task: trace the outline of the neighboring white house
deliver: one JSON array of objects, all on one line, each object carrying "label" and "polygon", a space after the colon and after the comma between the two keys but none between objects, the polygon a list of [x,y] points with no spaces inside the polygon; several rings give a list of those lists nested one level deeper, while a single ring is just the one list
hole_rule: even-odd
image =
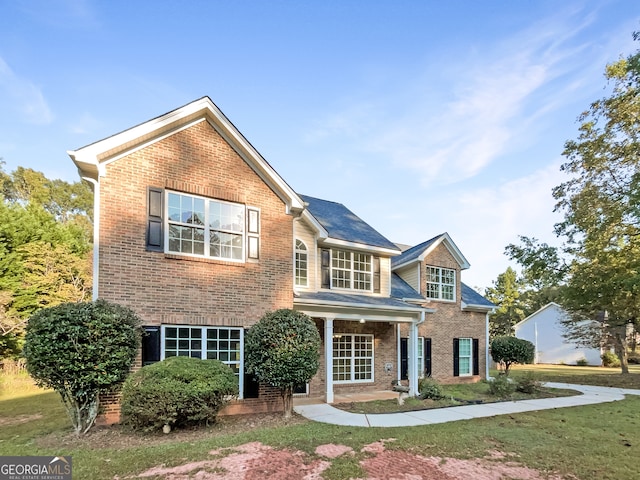
[{"label": "neighboring white house", "polygon": [[561,306],[552,302],[543,307],[514,326],[516,337],[531,341],[536,346],[536,354],[534,363],[557,364],[575,364],[584,358],[589,365],[600,366],[602,362],[600,349],[578,347],[564,339],[561,321],[568,314]]}]

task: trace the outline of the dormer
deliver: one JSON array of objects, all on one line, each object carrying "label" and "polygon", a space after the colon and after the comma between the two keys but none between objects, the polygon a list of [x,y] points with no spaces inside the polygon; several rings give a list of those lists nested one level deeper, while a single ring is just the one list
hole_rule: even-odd
[{"label": "dormer", "polygon": [[338,203],[300,195],[305,203],[305,209],[294,225],[295,259],[295,290],[324,291],[329,290],[342,293],[372,295],[389,297],[391,282],[390,258],[401,253],[400,249],[343,205]]},{"label": "dormer", "polygon": [[398,275],[424,297],[428,300],[461,304],[462,292],[461,271],[470,267],[469,263],[450,237],[448,233],[444,233],[413,247],[404,250],[401,255],[392,258],[392,271]]}]

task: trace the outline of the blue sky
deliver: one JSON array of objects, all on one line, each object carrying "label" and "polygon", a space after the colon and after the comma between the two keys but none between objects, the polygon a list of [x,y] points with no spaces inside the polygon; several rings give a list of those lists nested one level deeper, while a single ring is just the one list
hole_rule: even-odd
[{"label": "blue sky", "polygon": [[565,180],[559,169],[564,141],[577,137],[577,116],[605,92],[604,65],[636,51],[631,32],[640,29],[640,3],[632,0],[570,1],[334,1],[187,1],[0,0],[0,154],[9,172],[20,165],[42,171],[50,178],[79,179],[67,152],[167,112],[207,94],[290,185],[300,193],[341,202],[391,240],[413,245],[447,231],[472,265],[462,276],[466,284],[484,289],[509,265],[503,248],[523,234],[554,243],[553,224],[560,219],[553,211],[551,188]]}]

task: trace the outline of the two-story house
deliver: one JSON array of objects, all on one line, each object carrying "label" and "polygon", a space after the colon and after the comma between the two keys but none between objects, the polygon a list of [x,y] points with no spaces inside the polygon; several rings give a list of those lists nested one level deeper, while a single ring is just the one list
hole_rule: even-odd
[{"label": "two-story house", "polygon": [[[297,194],[279,175],[206,96],[169,113],[69,153],[82,178],[92,183],[94,191],[94,296],[132,307],[142,317],[147,331],[138,366],[176,355],[222,360],[237,374],[241,398],[226,410],[230,413],[282,409],[278,392],[245,376],[243,360],[244,334],[265,312],[281,308],[295,308],[312,316],[323,338],[322,367],[314,379],[300,391],[333,402],[334,392],[389,389],[393,379],[406,378],[413,392],[425,370],[442,381],[483,377],[486,363],[486,314],[493,306],[461,283],[460,271],[469,265],[446,234],[405,252],[340,204]],[[117,398],[107,398],[107,420],[117,420]]]}]

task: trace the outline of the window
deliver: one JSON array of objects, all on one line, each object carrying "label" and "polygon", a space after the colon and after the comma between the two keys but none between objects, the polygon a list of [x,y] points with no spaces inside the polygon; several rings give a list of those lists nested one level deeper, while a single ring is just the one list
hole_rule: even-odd
[{"label": "window", "polygon": [[472,338],[460,338],[458,342],[459,376],[468,376],[472,375]]},{"label": "window", "polygon": [[338,288],[371,291],[372,283],[372,259],[371,255],[341,250],[332,250],[331,255],[331,284],[332,288]]},{"label": "window", "polygon": [[366,335],[336,334],[333,338],[333,380],[337,383],[366,382],[373,381],[373,335]]},{"label": "window", "polygon": [[456,274],[455,270],[437,267],[426,266],[426,271],[426,294],[427,298],[439,299],[451,301],[455,301],[455,282]]},{"label": "window", "polygon": [[295,286],[308,286],[308,253],[306,245],[300,240],[296,240],[295,253]]},{"label": "window", "polygon": [[259,211],[255,209],[247,209],[244,205],[173,192],[167,192],[167,206],[168,222],[166,245],[166,251],[176,253],[237,261],[245,261],[245,245],[247,245],[248,257],[254,259],[258,258]]},{"label": "window", "polygon": [[[211,327],[168,326],[164,326],[162,344],[163,352],[162,359],[174,356],[186,356],[203,359],[216,359],[230,366],[240,380],[243,368],[241,360],[243,352],[243,331],[239,328]],[[242,391],[242,383],[239,390]]]}]

